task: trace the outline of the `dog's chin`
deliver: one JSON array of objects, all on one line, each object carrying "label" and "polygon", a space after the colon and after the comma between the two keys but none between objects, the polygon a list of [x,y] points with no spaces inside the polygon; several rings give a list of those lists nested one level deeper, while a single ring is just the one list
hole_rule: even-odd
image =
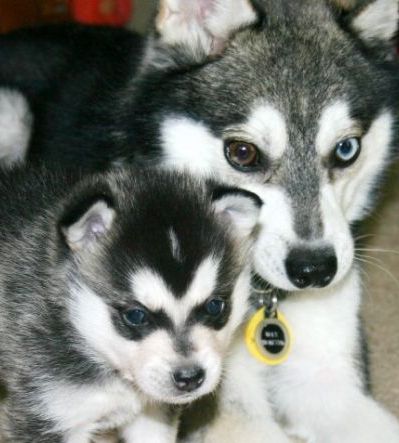
[{"label": "dog's chin", "polygon": [[164,394],[160,393],[156,394],[152,393],[152,394],[147,393],[147,397],[148,396],[155,402],[165,403],[173,405],[182,405],[190,403],[211,392],[211,390],[198,389],[197,391],[189,393],[176,393]]},{"label": "dog's chin", "polygon": [[280,276],[277,276],[267,272],[263,272],[263,270],[254,269],[252,273],[252,288],[254,293],[259,291],[263,292],[276,292],[281,291],[288,292],[293,292],[300,289],[294,286],[289,280]]},{"label": "dog's chin", "polygon": [[198,389],[188,392],[180,391],[172,384],[167,383],[158,385],[156,384],[141,384],[139,388],[141,392],[149,401],[159,403],[165,403],[173,405],[183,405],[196,400],[210,393],[216,389],[218,385],[218,380],[214,380],[213,377],[209,377]]}]

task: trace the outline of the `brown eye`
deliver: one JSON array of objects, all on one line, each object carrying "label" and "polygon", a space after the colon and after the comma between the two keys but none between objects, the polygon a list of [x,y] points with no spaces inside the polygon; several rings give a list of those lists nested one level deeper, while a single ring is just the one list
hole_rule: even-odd
[{"label": "brown eye", "polygon": [[257,148],[254,144],[246,142],[240,141],[227,141],[225,144],[225,155],[228,161],[231,165],[237,169],[244,170],[256,168],[260,166],[259,157],[259,152]]}]

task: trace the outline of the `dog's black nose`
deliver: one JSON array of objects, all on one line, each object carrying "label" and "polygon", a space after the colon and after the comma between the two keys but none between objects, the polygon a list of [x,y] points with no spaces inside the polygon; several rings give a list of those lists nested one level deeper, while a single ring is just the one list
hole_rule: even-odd
[{"label": "dog's black nose", "polygon": [[197,389],[201,386],[204,381],[205,377],[205,371],[201,367],[195,366],[188,367],[184,367],[180,368],[173,373],[173,380],[176,387],[180,390],[186,392],[191,392]]},{"label": "dog's black nose", "polygon": [[337,271],[337,259],[334,250],[328,247],[327,248],[309,249],[299,248],[295,248],[290,251],[285,263],[287,275],[292,283],[298,288],[315,287],[325,287],[332,281]]}]

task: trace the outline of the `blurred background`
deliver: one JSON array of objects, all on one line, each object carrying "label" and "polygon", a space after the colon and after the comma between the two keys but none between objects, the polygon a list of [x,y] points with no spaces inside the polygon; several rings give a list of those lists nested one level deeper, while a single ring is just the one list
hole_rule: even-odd
[{"label": "blurred background", "polygon": [[72,20],[90,24],[105,24],[119,26],[126,26],[143,33],[147,28],[157,4],[156,0],[0,0],[0,32],[5,32],[22,26],[33,25],[44,23],[54,23]]}]

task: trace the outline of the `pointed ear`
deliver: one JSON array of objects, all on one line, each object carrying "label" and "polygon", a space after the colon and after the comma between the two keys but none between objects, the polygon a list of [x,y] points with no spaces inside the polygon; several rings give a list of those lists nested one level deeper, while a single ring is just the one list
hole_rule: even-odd
[{"label": "pointed ear", "polygon": [[255,21],[257,17],[255,10],[249,0],[160,0],[160,7],[156,22],[156,27],[161,37],[161,41],[167,45],[180,46],[194,54],[215,55],[221,53],[232,33],[242,27]]},{"label": "pointed ear", "polygon": [[358,32],[361,37],[365,40],[373,40],[377,39],[387,41],[391,40],[395,35],[398,29],[399,11],[399,5],[397,0],[374,0],[365,7],[359,13],[354,19],[352,23],[353,29]]},{"label": "pointed ear", "polygon": [[108,232],[112,225],[115,216],[115,212],[108,201],[103,198],[100,197],[81,202],[74,207],[68,210],[64,216],[60,224],[60,230],[69,248],[73,251],[79,251],[90,248],[97,242],[99,238],[104,237]]},{"label": "pointed ear", "polygon": [[241,237],[246,237],[250,235],[257,223],[263,202],[256,194],[239,188],[219,187],[213,190],[212,195],[213,204],[215,213],[221,217],[222,221],[233,227],[233,230]]},{"label": "pointed ear", "polygon": [[399,10],[398,0],[329,0],[337,7],[345,12],[349,12],[350,23],[350,27],[365,43],[382,42],[386,43],[392,40],[398,30]]}]

